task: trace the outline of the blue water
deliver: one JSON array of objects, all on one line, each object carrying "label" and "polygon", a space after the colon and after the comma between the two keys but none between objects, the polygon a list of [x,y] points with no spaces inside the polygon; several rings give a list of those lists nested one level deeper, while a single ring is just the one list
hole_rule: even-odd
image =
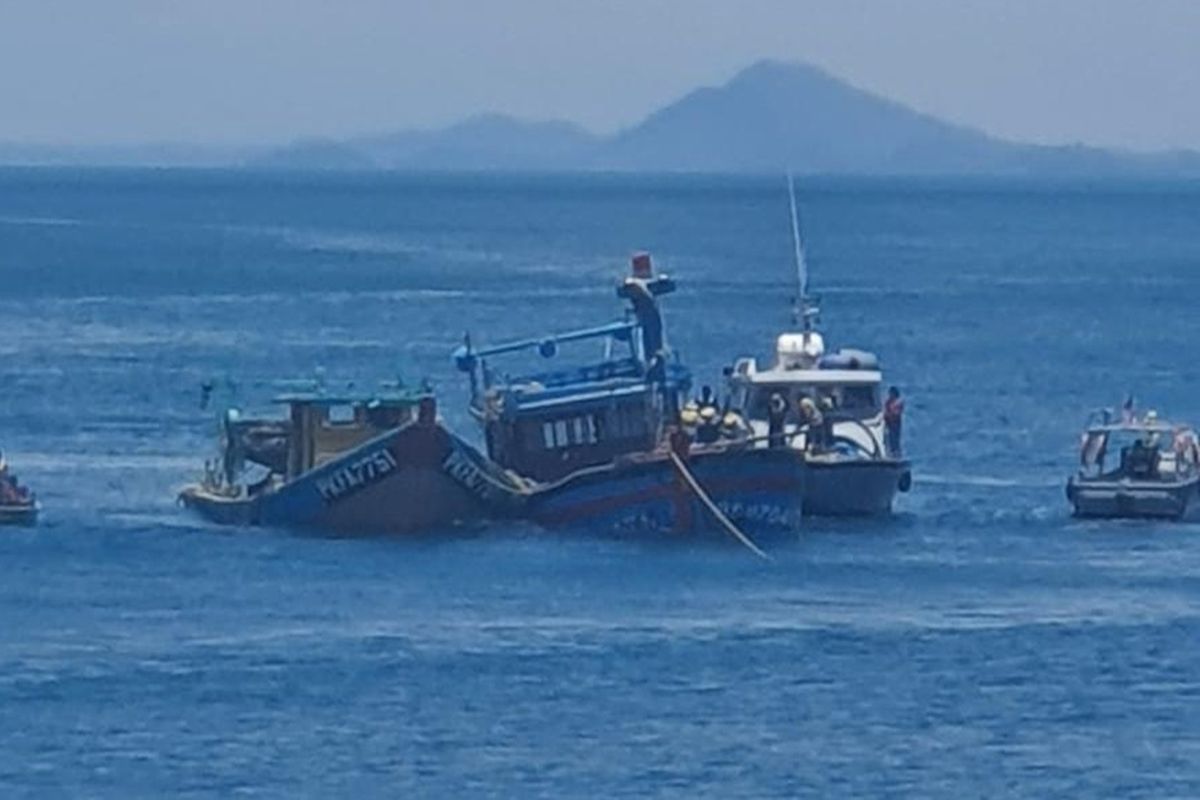
[{"label": "blue water", "polygon": [[800,196],[813,270],[831,343],[875,349],[909,398],[908,441],[918,480],[892,520],[810,523],[797,543],[776,546],[769,566],[728,545],[647,544],[552,536],[521,526],[443,540],[350,539],[214,529],[178,511],[172,497],[212,450],[213,420],[198,408],[199,382],[212,378],[246,402],[268,396],[273,381],[314,374],[433,380],[449,422],[466,432],[465,388],[447,356],[466,330],[483,342],[605,320],[618,311],[610,289],[631,251],[646,247],[683,287],[667,304],[673,343],[703,377],[746,350],[766,356],[788,313],[791,267],[786,195],[780,181],[682,178],[272,176],[236,173],[0,171],[0,445],[46,506],[41,527],[0,533],[0,796],[27,796],[586,796],[1200,797],[1200,525],[1073,522],[1062,491],[1086,411],[1131,391],[1164,414],[1200,421],[1200,185],[806,181]]}]

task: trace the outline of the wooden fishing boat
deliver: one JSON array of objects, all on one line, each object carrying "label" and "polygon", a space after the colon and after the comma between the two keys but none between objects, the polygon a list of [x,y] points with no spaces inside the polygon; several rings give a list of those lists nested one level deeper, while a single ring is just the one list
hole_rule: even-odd
[{"label": "wooden fishing boat", "polygon": [[221,524],[302,527],[342,533],[416,533],[438,530],[518,514],[526,498],[525,488],[444,427],[438,419],[433,395],[423,391],[382,391],[365,394],[316,390],[282,395],[275,400],[289,409],[286,419],[242,419],[238,413],[228,410],[223,417],[221,459],[206,466],[204,479],[180,492],[180,503]]},{"label": "wooden fishing boat", "polygon": [[[602,326],[482,348],[467,343],[455,353],[459,368],[471,377],[471,412],[482,427],[489,457],[503,469],[519,474],[531,487],[524,513],[536,522],[551,527],[580,527],[621,533],[690,532],[742,524],[755,531],[796,531],[802,510],[805,463],[800,453],[757,448],[742,435],[696,446],[683,431],[679,411],[691,386],[691,374],[667,345],[658,298],[675,290],[675,282],[665,275],[654,275],[649,256],[641,253],[633,259],[633,274],[618,285],[617,296],[629,302],[628,318]],[[536,351],[545,359],[556,359],[563,344],[595,342],[603,347],[600,360],[498,378],[490,363],[500,356]]]}]

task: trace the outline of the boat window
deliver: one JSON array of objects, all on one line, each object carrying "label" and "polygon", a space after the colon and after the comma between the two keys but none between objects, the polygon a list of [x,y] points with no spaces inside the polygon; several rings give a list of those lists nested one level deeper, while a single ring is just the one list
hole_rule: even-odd
[{"label": "boat window", "polygon": [[336,405],[330,405],[327,409],[326,419],[329,424],[334,425],[340,425],[353,424],[356,420],[356,410],[354,406],[349,404],[340,404]]},{"label": "boat window", "polygon": [[876,393],[876,387],[869,385],[865,386],[848,386],[842,387],[842,395],[840,408],[850,411],[874,410],[878,405]]},{"label": "boat window", "polygon": [[569,445],[567,422],[564,420],[559,420],[554,423],[555,437],[555,445],[558,447],[565,447]]},{"label": "boat window", "polygon": [[543,443],[545,450],[553,449],[555,445],[553,422],[544,422],[542,425]]}]

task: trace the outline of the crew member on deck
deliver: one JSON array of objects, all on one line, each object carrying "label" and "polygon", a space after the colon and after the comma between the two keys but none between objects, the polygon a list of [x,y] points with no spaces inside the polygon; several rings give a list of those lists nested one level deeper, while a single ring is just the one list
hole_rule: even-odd
[{"label": "crew member on deck", "polygon": [[721,416],[716,404],[711,387],[706,385],[702,387],[699,403],[699,425],[696,435],[696,442],[703,444],[710,444],[716,442],[720,437]]},{"label": "crew member on deck", "polygon": [[904,409],[904,402],[897,387],[892,385],[888,391],[883,413],[885,430],[885,450],[890,457],[899,458],[902,454],[901,438]]},{"label": "crew member on deck", "polygon": [[785,425],[787,413],[787,403],[781,392],[773,392],[770,397],[768,405],[768,446],[772,448],[782,448],[785,444]]},{"label": "crew member on deck", "polygon": [[826,428],[824,415],[813,400],[804,396],[799,402],[799,410],[802,425],[806,427],[806,448],[811,452],[819,452],[825,450],[827,446],[825,438]]}]

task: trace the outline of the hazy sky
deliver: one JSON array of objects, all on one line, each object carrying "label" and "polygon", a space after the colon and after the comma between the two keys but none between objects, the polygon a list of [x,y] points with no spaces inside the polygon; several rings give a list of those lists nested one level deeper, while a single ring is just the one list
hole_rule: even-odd
[{"label": "hazy sky", "polygon": [[931,112],[1008,137],[1044,142],[1076,141],[1141,148],[1184,146],[1200,149],[1200,0],[723,0],[342,0],[0,0],[0,140],[98,143],[156,140],[258,142],[437,125],[486,109],[531,117],[571,119],[599,132],[620,128],[697,85],[721,83],[742,67],[763,57],[810,61],[865,87]]}]

